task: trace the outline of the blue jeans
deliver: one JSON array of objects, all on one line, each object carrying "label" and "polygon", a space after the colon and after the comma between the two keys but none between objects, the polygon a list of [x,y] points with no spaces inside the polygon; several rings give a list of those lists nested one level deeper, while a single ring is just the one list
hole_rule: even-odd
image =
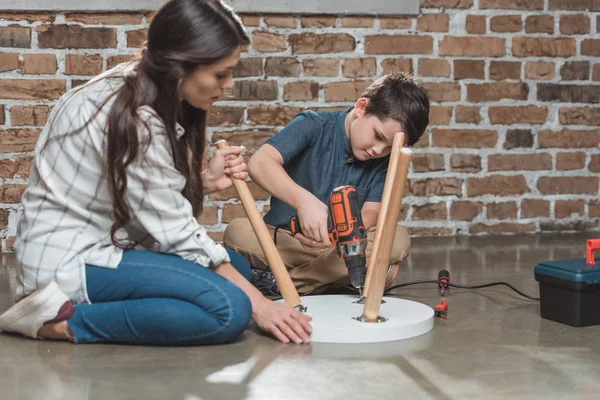
[{"label": "blue jeans", "polygon": [[[116,269],[86,265],[87,290],[91,304],[82,304],[75,307],[74,315],[67,321],[77,343],[121,343],[155,345],[184,345],[217,344],[230,342],[238,338],[248,325],[251,317],[251,304],[246,294],[234,284],[211,270],[176,256],[138,250],[129,250],[124,252],[122,260]],[[246,260],[238,254],[228,249],[232,264],[246,279],[250,278],[250,267]]]}]

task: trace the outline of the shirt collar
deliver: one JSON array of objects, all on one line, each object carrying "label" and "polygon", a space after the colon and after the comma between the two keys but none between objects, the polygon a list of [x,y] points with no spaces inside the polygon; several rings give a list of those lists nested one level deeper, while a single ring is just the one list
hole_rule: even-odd
[{"label": "shirt collar", "polygon": [[351,155],[351,146],[350,141],[347,135],[346,136],[345,125],[345,119],[347,115],[354,107],[350,107],[345,110],[339,113],[338,130],[342,136],[343,141],[344,145],[344,149],[346,153],[346,155]]}]

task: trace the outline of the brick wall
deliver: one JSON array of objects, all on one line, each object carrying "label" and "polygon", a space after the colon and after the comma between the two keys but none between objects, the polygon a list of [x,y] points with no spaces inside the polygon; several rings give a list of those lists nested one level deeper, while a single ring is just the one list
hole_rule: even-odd
[{"label": "brick wall", "polygon": [[[431,124],[424,138],[416,147],[407,187],[402,219],[413,235],[438,235],[587,230],[599,229],[600,109],[596,106],[600,98],[600,4],[593,0],[421,0],[421,15],[412,17],[244,15],[253,42],[236,71],[237,83],[234,100],[218,103],[211,116],[209,132],[214,140],[221,138],[255,149],[292,119],[297,112],[306,108],[336,110],[348,107],[368,84],[384,73],[397,70],[413,72],[423,79],[432,99]],[[53,104],[62,93],[134,54],[143,42],[148,19],[147,14],[0,13],[0,236],[5,250],[9,248],[19,214],[18,203],[28,177],[33,146]],[[245,213],[231,191],[210,196],[202,221],[218,240],[227,222]],[[266,209],[266,193],[250,184],[261,211]]]}]

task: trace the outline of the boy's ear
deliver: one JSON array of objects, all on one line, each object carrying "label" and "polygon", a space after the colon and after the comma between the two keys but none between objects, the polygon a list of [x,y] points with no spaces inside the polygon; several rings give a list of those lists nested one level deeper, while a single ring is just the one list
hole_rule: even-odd
[{"label": "boy's ear", "polygon": [[355,114],[357,117],[361,117],[365,115],[367,105],[369,104],[369,99],[364,97],[362,97],[356,102],[355,107]]}]

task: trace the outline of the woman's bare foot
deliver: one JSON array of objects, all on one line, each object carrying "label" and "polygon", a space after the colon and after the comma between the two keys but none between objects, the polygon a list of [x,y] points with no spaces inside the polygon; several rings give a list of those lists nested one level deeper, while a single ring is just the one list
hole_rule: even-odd
[{"label": "woman's bare foot", "polygon": [[60,322],[50,323],[42,326],[37,333],[38,336],[45,339],[60,340],[68,340],[73,338],[73,333],[67,323],[67,321],[62,321]]}]

